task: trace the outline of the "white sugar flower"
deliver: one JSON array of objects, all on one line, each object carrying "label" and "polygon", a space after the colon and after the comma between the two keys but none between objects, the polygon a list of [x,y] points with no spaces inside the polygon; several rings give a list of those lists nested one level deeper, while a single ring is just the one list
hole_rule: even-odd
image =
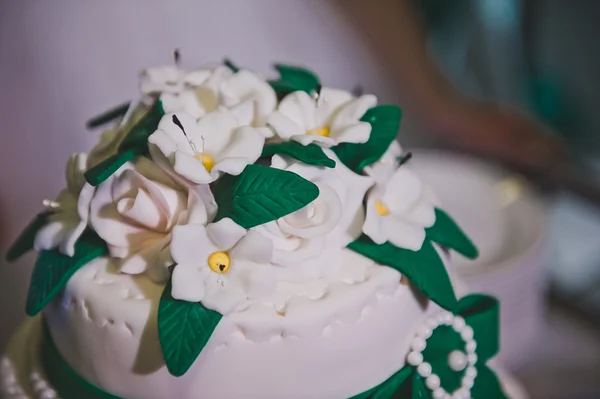
[{"label": "white sugar flower", "polygon": [[308,145],[313,142],[325,147],[331,147],[345,142],[352,143],[365,143],[370,137],[371,127],[370,123],[359,121],[368,109],[376,105],[376,98],[372,95],[364,95],[355,99],[349,92],[335,89],[323,88],[316,99],[302,91],[291,93],[281,101],[276,111],[271,114],[267,122],[282,140],[294,140],[304,145]]},{"label": "white sugar flower", "polygon": [[90,204],[95,188],[86,182],[82,174],[86,171],[87,154],[80,153],[71,156],[66,167],[66,173],[67,187],[60,192],[56,201],[45,202],[51,209],[51,214],[48,218],[48,223],[41,228],[35,236],[34,247],[37,251],[48,250],[58,247],[60,252],[69,256],[74,256],[74,245],[86,228],[89,215]]},{"label": "white sugar flower", "polygon": [[171,251],[176,264],[172,277],[172,296],[177,299],[193,302],[201,302],[203,306],[223,314],[231,313],[248,299],[269,295],[274,291],[276,282],[268,264],[272,255],[272,243],[267,239],[252,230],[248,232],[228,217],[217,222],[206,225],[190,224],[176,227],[174,231]]},{"label": "white sugar flower", "polygon": [[158,282],[166,281],[169,275],[168,268],[172,263],[169,246],[173,229],[176,225],[184,223],[207,223],[207,207],[201,196],[194,191],[179,185],[157,165],[147,158],[139,157],[135,163],[129,162],[124,165],[114,174],[98,186],[91,202],[90,215],[90,224],[101,238],[107,243],[111,256],[120,260],[119,265],[122,272],[130,274],[148,273],[149,277]]},{"label": "white sugar flower", "polygon": [[419,177],[406,166],[402,166],[394,172],[388,180],[373,187],[367,196],[366,213],[366,219],[362,231],[377,244],[382,244],[388,241],[398,247],[416,251],[420,250],[425,238],[425,229],[432,226],[435,221],[435,209],[436,201],[430,189],[421,181]]},{"label": "white sugar flower", "polygon": [[209,68],[203,68],[189,72],[185,72],[174,66],[147,69],[141,74],[140,87],[143,94],[159,95],[164,111],[168,113],[175,112],[185,112],[197,119],[221,106],[233,109],[240,107],[244,108],[237,113],[244,117],[241,123],[256,126],[263,126],[268,115],[275,109],[277,101],[275,92],[265,80],[251,71],[243,70],[232,72],[228,67],[220,66]]},{"label": "white sugar flower", "polygon": [[[372,184],[372,179],[354,174],[338,161],[335,168],[326,168],[307,165],[276,154],[272,159],[272,167],[295,173],[316,184],[319,189],[319,196],[311,203],[299,210],[272,222],[255,227],[254,230],[274,241],[273,263],[284,266],[304,265],[306,261],[319,257],[330,249],[340,249],[358,236],[364,220],[362,209],[362,200],[366,191]],[[334,154],[327,149],[327,155],[335,159]]]},{"label": "white sugar flower", "polygon": [[167,114],[162,118],[156,131],[149,137],[150,151],[153,159],[160,164],[171,168],[180,176],[196,184],[205,184],[216,180],[223,172],[233,175],[239,175],[247,165],[255,162],[261,154],[265,139],[261,131],[268,128],[256,128],[240,124],[231,111],[220,107],[196,122],[194,118],[184,113]]}]

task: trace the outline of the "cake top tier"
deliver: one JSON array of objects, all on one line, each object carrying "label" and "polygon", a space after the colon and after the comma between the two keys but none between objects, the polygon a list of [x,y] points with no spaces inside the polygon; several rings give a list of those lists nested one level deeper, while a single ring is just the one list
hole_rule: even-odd
[{"label": "cake top tier", "polygon": [[440,210],[432,192],[410,168],[410,155],[395,141],[402,116],[398,106],[378,105],[375,95],[354,95],[349,92],[322,86],[318,76],[306,69],[276,64],[279,77],[270,81],[228,62],[187,72],[177,65],[147,69],[140,74],[140,99],[92,120],[90,126],[112,123],[89,154],[74,154],[67,163],[67,184],[56,200],[44,200],[46,210],[39,214],[7,254],[12,260],[31,248],[41,252],[34,271],[27,304],[27,314],[36,314],[57,294],[75,271],[96,257],[109,256],[123,274],[147,274],[153,281],[166,284],[165,295],[170,301],[199,304],[208,312],[223,315],[242,309],[252,300],[270,295],[280,282],[304,282],[334,275],[341,265],[344,247],[399,271],[430,299],[449,310],[458,302],[435,244],[475,257],[478,251],[447,214]]}]

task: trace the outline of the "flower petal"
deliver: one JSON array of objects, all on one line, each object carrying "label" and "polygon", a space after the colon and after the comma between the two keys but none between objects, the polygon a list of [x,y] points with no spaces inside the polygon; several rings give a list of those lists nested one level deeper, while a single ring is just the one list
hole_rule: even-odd
[{"label": "flower petal", "polygon": [[253,163],[260,157],[264,144],[265,140],[264,136],[255,128],[248,126],[244,126],[234,130],[230,143],[227,148],[223,150],[220,155],[220,159],[233,158],[243,158],[248,160],[248,163]]},{"label": "flower petal", "polygon": [[215,179],[206,169],[202,162],[197,159],[193,156],[179,150],[174,153],[174,159],[173,168],[178,174],[195,183],[200,184],[208,184],[215,180]]},{"label": "flower petal", "polygon": [[303,133],[304,133],[317,127],[317,119],[315,101],[305,91],[297,91],[288,95],[279,103],[278,112],[289,119],[302,128]]},{"label": "flower petal", "polygon": [[291,119],[279,112],[275,111],[268,117],[267,124],[269,125],[274,129],[277,135],[284,140],[289,140],[291,137],[305,135],[306,131],[303,127]]},{"label": "flower petal", "polygon": [[242,286],[234,279],[228,277],[228,273],[220,275],[215,273],[209,273],[206,277],[205,284],[206,290],[204,298],[202,300],[202,305],[208,308],[216,311],[224,315],[228,314],[234,310],[245,301],[246,296]]},{"label": "flower petal", "polygon": [[387,205],[392,213],[398,213],[406,211],[418,201],[422,194],[423,184],[416,174],[406,167],[402,167],[395,172],[385,186],[385,193],[382,198],[383,202]]},{"label": "flower petal", "polygon": [[180,300],[192,302],[199,302],[203,300],[205,295],[205,285],[206,275],[200,271],[196,263],[180,263],[173,269],[171,294],[173,298]]},{"label": "flower petal", "polygon": [[250,125],[254,118],[254,101],[250,99],[250,100],[243,101],[229,108],[229,111],[233,114],[237,121],[239,125]]},{"label": "flower petal", "polygon": [[[184,112],[176,112],[167,114],[161,118],[156,132],[149,137],[149,142],[157,145],[162,151],[164,148],[163,154],[168,157],[178,149],[192,155],[196,155],[190,143],[191,138],[197,130],[197,126],[194,117]],[[171,141],[169,141],[161,135],[156,136],[159,131],[163,131]],[[176,121],[180,122],[177,125]]]},{"label": "flower petal", "polygon": [[331,125],[331,130],[343,129],[356,123],[365,114],[367,110],[373,107],[377,104],[377,98],[372,95],[364,95],[359,98],[353,99],[342,106],[334,116]]},{"label": "flower petal", "polygon": [[336,144],[336,140],[330,137],[326,137],[322,136],[307,134],[297,135],[291,137],[291,139],[305,146],[312,143],[315,143],[323,147],[330,147]]},{"label": "flower petal", "polygon": [[337,130],[332,130],[331,137],[335,139],[337,143],[365,143],[369,140],[372,128],[370,124],[365,122],[359,122]]},{"label": "flower petal", "polygon": [[182,73],[180,69],[175,66],[164,66],[162,67],[158,67],[148,68],[142,71],[140,75],[140,91],[144,94],[151,94],[159,92],[176,92],[182,89],[181,78]]},{"label": "flower petal", "polygon": [[87,160],[87,155],[84,153],[80,153],[76,154],[73,154],[69,159],[67,163],[66,170],[66,175],[67,187],[70,192],[77,196],[86,182],[86,181],[83,175],[86,170]]},{"label": "flower petal", "polygon": [[188,137],[195,145],[199,152],[206,153],[215,158],[220,158],[219,155],[228,147],[235,129],[240,126],[232,112],[224,108],[220,108],[205,115],[198,123],[193,131],[188,132]]},{"label": "flower petal", "polygon": [[203,264],[207,263],[208,257],[211,253],[217,251],[218,249],[210,238],[206,227],[202,225],[195,225],[189,224],[175,226],[172,233],[171,250],[171,255],[174,261],[178,263],[194,262]]},{"label": "flower petal", "polygon": [[243,259],[262,264],[270,262],[273,252],[273,245],[272,241],[268,239],[258,232],[250,230],[244,237],[240,239],[238,243],[234,246],[230,252],[231,258],[236,258]]},{"label": "flower petal", "polygon": [[381,244],[385,243],[388,239],[386,232],[382,229],[383,222],[382,217],[376,212],[374,203],[375,201],[375,196],[371,194],[368,198],[366,210],[366,217],[362,229],[364,233],[371,238],[371,240],[377,244]]},{"label": "flower petal", "polygon": [[389,242],[398,247],[416,251],[420,250],[425,239],[425,232],[424,228],[405,221],[392,215],[387,215],[382,218],[382,223],[381,227]]},{"label": "flower petal", "polygon": [[237,224],[230,218],[223,218],[217,222],[209,224],[206,227],[207,234],[210,239],[219,250],[230,250],[246,233],[247,230]]}]

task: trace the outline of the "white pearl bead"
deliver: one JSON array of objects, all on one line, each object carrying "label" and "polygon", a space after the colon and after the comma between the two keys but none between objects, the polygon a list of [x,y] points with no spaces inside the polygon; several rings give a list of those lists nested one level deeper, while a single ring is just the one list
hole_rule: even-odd
[{"label": "white pearl bead", "polygon": [[417,371],[421,377],[427,378],[427,377],[431,375],[432,369],[431,365],[429,363],[425,362],[423,362],[417,367]]},{"label": "white pearl bead", "polygon": [[452,351],[449,355],[448,360],[450,368],[455,371],[462,371],[467,365],[467,357],[463,352],[459,351]]},{"label": "white pearl bead", "polygon": [[427,387],[431,390],[435,390],[440,387],[441,381],[439,377],[435,374],[432,374],[428,377],[427,377],[425,382]]},{"label": "white pearl bead", "polygon": [[443,324],[448,325],[452,324],[454,317],[450,312],[444,312],[443,314],[442,312],[442,317],[441,317]]},{"label": "white pearl bead", "polygon": [[425,339],[428,339],[432,334],[432,330],[429,326],[422,324],[424,325],[420,325],[417,329],[417,334]]},{"label": "white pearl bead", "polygon": [[476,341],[472,340],[467,340],[466,347],[465,347],[467,352],[470,353],[474,353],[477,347],[477,345]]},{"label": "white pearl bead", "polygon": [[474,367],[471,366],[466,369],[465,375],[470,377],[474,379],[477,375],[477,369]]},{"label": "white pearl bead", "polygon": [[438,320],[435,318],[429,318],[431,319],[427,319],[425,323],[427,326],[433,329],[435,329],[439,324]]},{"label": "white pearl bead", "polygon": [[461,337],[464,341],[468,341],[472,339],[474,335],[474,333],[473,329],[469,326],[465,326],[462,330],[461,333]]},{"label": "white pearl bead", "polygon": [[469,353],[467,356],[468,363],[471,364],[471,365],[476,363],[477,361],[477,355],[474,353]]},{"label": "white pearl bead", "polygon": [[452,324],[453,328],[455,331],[460,333],[464,328],[466,326],[466,322],[465,321],[462,317],[458,316],[456,316],[453,321]]},{"label": "white pearl bead", "polygon": [[422,352],[426,347],[426,340],[421,337],[417,336],[412,339],[411,343],[411,347],[413,351]]},{"label": "white pearl bead", "polygon": [[462,378],[462,382],[461,383],[463,387],[469,388],[469,389],[473,387],[474,383],[474,379],[471,377],[467,375],[466,375]]},{"label": "white pearl bead", "polygon": [[442,399],[445,397],[446,393],[443,388],[437,388],[433,391],[432,395],[434,399]]},{"label": "white pearl bead", "polygon": [[453,393],[452,398],[455,399],[466,399],[470,397],[470,393],[469,390],[462,388],[459,389]]},{"label": "white pearl bead", "polygon": [[423,355],[419,352],[412,351],[414,352],[410,352],[407,358],[408,363],[412,365],[413,366],[417,366],[423,362]]}]

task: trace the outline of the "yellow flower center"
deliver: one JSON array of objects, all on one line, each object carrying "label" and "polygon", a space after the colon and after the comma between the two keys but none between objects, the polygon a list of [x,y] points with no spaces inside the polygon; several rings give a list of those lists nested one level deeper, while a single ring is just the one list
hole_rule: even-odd
[{"label": "yellow flower center", "polygon": [[321,127],[321,128],[314,129],[307,132],[307,134],[315,135],[320,136],[327,137],[330,135],[330,131],[329,128],[325,127]]},{"label": "yellow flower center", "polygon": [[213,167],[215,163],[213,158],[210,156],[204,153],[199,153],[194,157],[198,160],[203,164],[206,169],[206,170],[210,172]]},{"label": "yellow flower center", "polygon": [[216,273],[222,274],[226,273],[229,269],[231,264],[231,260],[229,256],[226,252],[214,252],[209,256],[208,260],[208,264],[212,271]]},{"label": "yellow flower center", "polygon": [[374,204],[375,209],[378,214],[382,216],[388,215],[390,213],[389,209],[386,204],[382,201],[380,200],[376,200]]}]

